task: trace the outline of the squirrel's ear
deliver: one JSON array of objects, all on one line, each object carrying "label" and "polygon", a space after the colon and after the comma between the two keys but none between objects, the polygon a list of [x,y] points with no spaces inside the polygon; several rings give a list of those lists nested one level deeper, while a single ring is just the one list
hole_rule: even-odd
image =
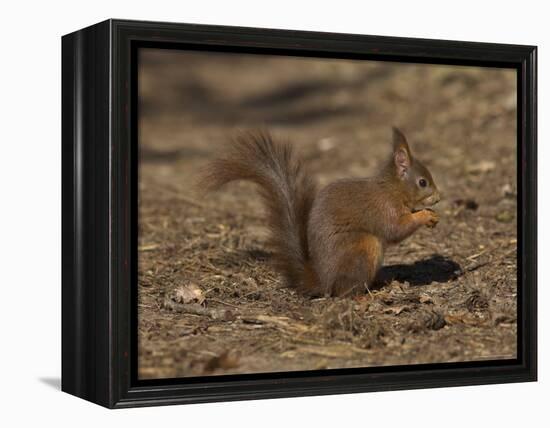
[{"label": "squirrel's ear", "polygon": [[393,128],[393,157],[397,172],[398,176],[402,178],[406,175],[411,165],[412,158],[408,144],[406,138],[402,132],[394,126]]}]

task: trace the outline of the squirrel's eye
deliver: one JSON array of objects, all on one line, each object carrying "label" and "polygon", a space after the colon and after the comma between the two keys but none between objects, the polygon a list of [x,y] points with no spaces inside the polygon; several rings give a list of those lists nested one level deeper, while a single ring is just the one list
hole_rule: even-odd
[{"label": "squirrel's eye", "polygon": [[420,188],[421,187],[426,187],[427,185],[427,181],[423,178],[422,177],[419,181]]}]

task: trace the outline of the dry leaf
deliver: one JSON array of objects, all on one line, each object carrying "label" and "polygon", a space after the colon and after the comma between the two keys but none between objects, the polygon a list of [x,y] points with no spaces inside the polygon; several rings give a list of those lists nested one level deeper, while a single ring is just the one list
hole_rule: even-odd
[{"label": "dry leaf", "polygon": [[485,320],[477,318],[472,316],[466,312],[461,312],[453,314],[447,314],[445,317],[445,322],[450,325],[455,324],[462,324],[472,326],[480,326],[484,324]]},{"label": "dry leaf", "polygon": [[392,313],[396,315],[398,315],[402,312],[404,311],[408,311],[410,308],[407,306],[399,306],[395,307],[390,307],[385,310],[385,313]]},{"label": "dry leaf", "polygon": [[517,318],[508,314],[501,313],[500,313],[493,314],[492,319],[494,325],[507,324],[514,324],[517,322]]},{"label": "dry leaf", "polygon": [[175,302],[185,304],[193,303],[197,303],[200,305],[204,303],[205,299],[201,289],[194,283],[190,283],[186,285],[181,285],[174,290],[173,299]]},{"label": "dry leaf", "polygon": [[426,294],[421,294],[418,299],[420,303],[426,304],[430,303],[432,304],[434,303],[432,298],[428,295]]},{"label": "dry leaf", "polygon": [[239,366],[239,357],[227,351],[220,355],[213,357],[207,361],[204,367],[204,372],[209,373],[218,369],[223,369],[225,370],[235,368]]},{"label": "dry leaf", "polygon": [[501,195],[504,197],[508,198],[512,198],[516,196],[516,193],[515,193],[513,188],[512,185],[511,185],[507,183],[501,187]]}]

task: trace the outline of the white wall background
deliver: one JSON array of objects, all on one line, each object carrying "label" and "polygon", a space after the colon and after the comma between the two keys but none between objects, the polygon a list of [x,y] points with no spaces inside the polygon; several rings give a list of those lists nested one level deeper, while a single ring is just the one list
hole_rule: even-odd
[{"label": "white wall background", "polygon": [[[242,1],[110,1],[97,0],[84,2],[3,2],[2,9],[0,68],[0,351],[0,422],[3,426],[19,426],[42,422],[47,425],[88,427],[121,424],[128,427],[197,426],[309,426],[330,427],[357,426],[456,427],[485,426],[509,427],[528,422],[537,427],[548,421],[549,373],[547,363],[550,341],[545,335],[549,322],[547,281],[550,267],[545,239],[550,239],[550,228],[544,224],[550,213],[550,205],[545,188],[550,182],[550,170],[544,170],[545,160],[550,158],[549,138],[550,60],[546,53],[550,46],[549,15],[543,1],[400,1],[292,1],[248,2]],[[60,392],[60,214],[60,36],[109,17],[120,18],[247,26],[526,44],[539,45],[539,166],[539,229],[540,233],[539,308],[539,347],[540,374],[538,383],[363,394],[109,411]]]}]

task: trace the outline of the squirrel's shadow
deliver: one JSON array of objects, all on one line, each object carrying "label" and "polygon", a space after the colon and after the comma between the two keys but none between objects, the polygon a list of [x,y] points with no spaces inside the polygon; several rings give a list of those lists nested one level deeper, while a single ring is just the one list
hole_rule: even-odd
[{"label": "squirrel's shadow", "polygon": [[434,254],[429,258],[415,262],[411,264],[397,264],[382,267],[378,275],[377,284],[379,287],[390,284],[394,280],[400,282],[407,282],[412,286],[416,286],[427,285],[433,282],[445,282],[456,279],[461,275],[462,270],[459,264],[448,258],[438,254]]},{"label": "squirrel's shadow", "polygon": [[[380,288],[389,284],[393,281],[403,282],[407,282],[412,286],[416,286],[427,285],[433,282],[445,282],[456,279],[462,275],[463,271],[460,265],[451,259],[438,254],[434,254],[430,257],[410,264],[397,264],[382,267],[378,274],[376,282],[373,288]],[[256,261],[266,261],[270,259],[271,255],[268,251],[257,249],[246,251],[247,256]]]}]

